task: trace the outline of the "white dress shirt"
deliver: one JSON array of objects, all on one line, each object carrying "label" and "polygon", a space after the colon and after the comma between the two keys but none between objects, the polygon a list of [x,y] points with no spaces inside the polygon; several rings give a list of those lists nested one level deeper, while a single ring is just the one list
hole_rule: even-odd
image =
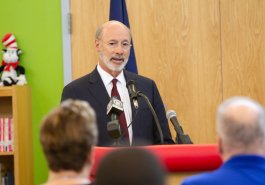
[{"label": "white dress shirt", "polygon": [[[126,86],[126,82],[123,71],[115,78],[118,80],[117,83],[117,89],[119,93],[121,100],[123,104],[123,107],[127,124],[127,128],[129,126],[132,120],[132,115],[131,104],[129,94]],[[109,97],[111,97],[111,93],[113,86],[112,82],[113,78],[113,76],[108,73],[101,68],[99,64],[97,65],[97,69],[102,80],[109,95]],[[130,144],[132,144],[132,136],[133,134],[132,130],[132,126],[131,125],[128,129]]]}]

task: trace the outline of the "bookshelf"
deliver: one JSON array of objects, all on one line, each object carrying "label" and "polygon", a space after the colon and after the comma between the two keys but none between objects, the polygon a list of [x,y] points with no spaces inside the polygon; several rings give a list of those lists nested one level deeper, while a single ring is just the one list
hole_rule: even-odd
[{"label": "bookshelf", "polygon": [[15,185],[33,185],[33,153],[32,149],[33,141],[32,133],[31,104],[31,90],[29,86],[11,86],[9,87],[0,87],[0,117],[9,117],[13,119],[14,135],[14,151],[8,152],[0,151],[0,160],[1,166],[3,166],[14,173],[14,177]]}]

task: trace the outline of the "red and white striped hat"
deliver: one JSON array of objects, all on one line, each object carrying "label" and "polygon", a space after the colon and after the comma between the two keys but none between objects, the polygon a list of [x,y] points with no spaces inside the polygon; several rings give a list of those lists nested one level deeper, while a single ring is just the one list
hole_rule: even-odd
[{"label": "red and white striped hat", "polygon": [[17,43],[14,35],[10,33],[8,33],[3,37],[2,41],[3,45],[7,48],[10,48],[17,49]]}]

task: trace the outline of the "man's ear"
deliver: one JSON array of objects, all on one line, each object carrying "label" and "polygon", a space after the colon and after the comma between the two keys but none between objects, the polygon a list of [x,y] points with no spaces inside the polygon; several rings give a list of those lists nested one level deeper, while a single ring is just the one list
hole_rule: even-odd
[{"label": "man's ear", "polygon": [[97,52],[101,51],[100,50],[100,40],[96,39],[95,42],[95,47]]}]

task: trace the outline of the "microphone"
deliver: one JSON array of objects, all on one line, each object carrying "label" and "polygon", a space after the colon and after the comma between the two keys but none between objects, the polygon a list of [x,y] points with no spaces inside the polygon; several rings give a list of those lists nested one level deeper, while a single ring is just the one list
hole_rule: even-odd
[{"label": "microphone", "polygon": [[123,111],[123,104],[117,97],[113,96],[114,97],[111,97],[110,101],[107,106],[107,115],[111,116],[111,119],[114,120],[119,118],[117,118]]},{"label": "microphone", "polygon": [[138,96],[143,98],[146,102],[154,118],[158,133],[160,137],[160,140],[161,144],[164,144],[164,141],[162,129],[155,111],[150,101],[146,95],[139,91],[138,92],[136,88],[135,81],[133,80],[129,80],[126,85],[126,86],[128,89],[129,94],[131,99],[132,99],[135,109],[137,110],[139,106],[138,103],[137,98]]},{"label": "microphone", "polygon": [[177,134],[176,139],[176,143],[179,144],[193,144],[193,143],[188,135],[185,135],[182,128],[179,123],[177,119],[176,114],[174,110],[168,110],[166,113],[167,119],[169,119],[173,125],[175,130]]},{"label": "microphone", "polygon": [[[111,119],[112,120],[107,123],[107,130],[111,138],[115,139],[117,140],[121,135],[121,130],[119,122],[119,116],[123,111],[123,105],[121,101],[116,97],[111,97],[110,101],[107,106],[107,114]],[[116,145],[118,145],[117,142]]]},{"label": "microphone", "polygon": [[128,89],[129,94],[131,99],[132,99],[134,107],[136,108],[134,109],[138,109],[139,105],[138,104],[137,98],[138,96],[138,92],[136,88],[135,81],[133,80],[129,80],[126,85],[126,86]]}]

